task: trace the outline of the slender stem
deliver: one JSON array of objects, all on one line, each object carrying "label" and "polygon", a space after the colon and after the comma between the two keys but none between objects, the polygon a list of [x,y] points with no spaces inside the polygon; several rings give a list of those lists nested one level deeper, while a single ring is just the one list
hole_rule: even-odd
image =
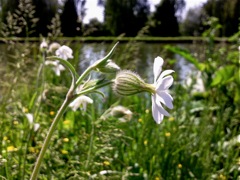
[{"label": "slender stem", "polygon": [[48,132],[42,147],[39,155],[35,166],[31,176],[30,180],[36,180],[37,178],[38,173],[40,169],[40,167],[44,157],[44,155],[47,149],[49,144],[54,131],[58,123],[64,112],[68,106],[68,105],[71,101],[71,98],[70,100],[68,95],[67,94],[66,98],[63,103],[56,115],[54,119]]},{"label": "slender stem", "polygon": [[85,90],[83,90],[76,95],[78,96],[92,92],[95,90],[99,89],[100,88],[104,87],[113,83],[113,81],[107,81],[103,83],[102,84],[96,85],[92,87],[88,88]]},{"label": "slender stem", "polygon": [[95,67],[93,66],[89,66],[82,74],[78,79],[76,83],[76,86],[74,87],[78,87],[82,81]]}]

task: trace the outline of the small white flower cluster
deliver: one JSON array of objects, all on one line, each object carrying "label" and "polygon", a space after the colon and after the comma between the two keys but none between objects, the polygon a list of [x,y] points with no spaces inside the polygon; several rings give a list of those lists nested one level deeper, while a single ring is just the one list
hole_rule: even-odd
[{"label": "small white flower cluster", "polygon": [[[73,53],[72,49],[65,45],[61,46],[57,43],[55,42],[49,45],[49,47],[48,52],[53,53],[55,52],[55,55],[60,58],[65,60],[72,59],[73,57],[72,53]],[[45,60],[45,65],[49,65],[52,66],[52,69],[58,77],[62,73],[60,72],[65,70],[65,67],[58,62],[60,61],[51,61],[47,60],[46,62]],[[44,39],[40,46],[40,49],[47,49],[48,45],[46,41]]]}]

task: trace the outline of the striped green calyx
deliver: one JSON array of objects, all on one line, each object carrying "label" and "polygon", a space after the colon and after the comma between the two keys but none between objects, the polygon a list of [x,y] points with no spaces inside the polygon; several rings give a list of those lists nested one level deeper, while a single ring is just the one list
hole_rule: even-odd
[{"label": "striped green calyx", "polygon": [[113,89],[116,94],[122,96],[128,96],[143,92],[146,92],[155,93],[155,88],[153,85],[145,83],[139,75],[131,71],[127,70],[122,70],[124,71],[121,71],[117,74],[113,84]]}]

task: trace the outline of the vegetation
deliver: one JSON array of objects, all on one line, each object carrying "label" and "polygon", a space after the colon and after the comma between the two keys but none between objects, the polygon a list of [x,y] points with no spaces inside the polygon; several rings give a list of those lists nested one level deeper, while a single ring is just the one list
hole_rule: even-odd
[{"label": "vegetation", "polygon": [[[93,105],[89,104],[85,112],[81,110],[74,111],[69,108],[63,115],[54,133],[40,170],[39,179],[157,179],[239,179],[240,156],[239,139],[240,99],[239,63],[238,36],[234,36],[229,39],[232,43],[228,46],[220,46],[214,43],[215,35],[219,28],[217,19],[212,19],[208,21],[209,29],[202,35],[209,40],[195,44],[197,49],[202,48],[199,53],[192,53],[186,49],[168,45],[160,51],[154,53],[154,55],[161,55],[165,60],[165,69],[172,69],[179,66],[173,54],[177,54],[183,57],[195,67],[194,73],[186,83],[181,80],[180,73],[176,70],[174,77],[175,81],[171,93],[174,99],[174,108],[171,112],[171,116],[158,125],[152,120],[150,95],[143,93],[125,98],[116,97],[110,87],[102,90],[105,95],[93,94],[88,95],[94,100]],[[56,76],[50,67],[44,65],[45,57],[52,54],[39,49],[39,43],[29,43],[28,39],[21,43],[5,40],[9,43],[1,47],[0,70],[0,140],[0,174],[2,179],[29,179],[36,160],[53,118],[61,104],[71,83],[70,74],[66,71],[61,72],[61,76]],[[140,57],[141,43],[136,41],[138,37],[116,48],[112,59],[123,68],[131,69],[147,79],[141,70],[149,64],[152,69],[152,62],[145,62],[143,57],[148,57],[147,53]],[[74,59],[69,61],[81,74],[84,64],[90,64],[95,58],[87,60],[78,57],[83,57],[79,50],[84,48],[86,44],[67,42],[74,51]],[[132,116],[120,117],[109,113],[116,105],[122,105],[133,112]],[[98,44],[93,52],[103,52],[102,46]],[[33,122],[29,121],[28,113],[33,114]],[[91,76],[100,78],[104,75],[96,73]],[[66,43],[65,40],[58,39],[61,44]],[[38,122],[40,127],[36,128]]]},{"label": "vegetation", "polygon": [[[51,1],[43,0],[1,0],[0,4],[1,24],[0,28],[2,37],[36,37],[47,36],[51,37],[62,36],[66,37],[85,36],[117,36],[122,35],[130,37],[136,36],[140,31],[144,30],[143,36],[158,36],[162,37],[185,36],[200,36],[205,30],[209,28],[205,23],[210,17],[215,17],[219,19],[219,22],[222,27],[216,36],[223,37],[228,37],[238,32],[239,14],[240,0],[209,0],[201,6],[189,10],[186,17],[182,19],[181,14],[185,7],[185,0],[162,0],[156,5],[155,10],[151,12],[148,0],[133,0],[129,1],[125,0],[99,0],[99,6],[104,6],[104,21],[100,23],[97,19],[93,19],[87,24],[83,23],[86,12],[86,0],[65,0],[59,1],[55,0]],[[61,33],[57,32],[51,32],[55,29],[59,29]]]}]

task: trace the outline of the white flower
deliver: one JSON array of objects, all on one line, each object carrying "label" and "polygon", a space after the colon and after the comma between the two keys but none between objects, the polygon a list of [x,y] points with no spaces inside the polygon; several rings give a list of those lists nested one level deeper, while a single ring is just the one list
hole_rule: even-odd
[{"label": "white flower", "polygon": [[63,72],[65,70],[64,66],[63,66],[58,62],[60,61],[45,61],[45,64],[48,65],[52,65],[52,68],[56,75],[59,76],[60,76],[62,70]]},{"label": "white flower", "polygon": [[33,114],[29,113],[28,113],[26,114],[25,114],[28,120],[29,124],[33,124]]},{"label": "white flower", "polygon": [[26,114],[25,114],[27,118],[30,125],[32,126],[33,124],[33,129],[35,132],[39,129],[40,125],[39,123],[34,123],[34,119],[33,114],[29,113],[28,113]]},{"label": "white flower", "polygon": [[46,40],[44,38],[40,45],[40,50],[46,50],[48,48],[48,44]]},{"label": "white flower", "polygon": [[35,132],[40,128],[40,124],[38,123],[34,123],[34,127],[33,128]]},{"label": "white flower", "polygon": [[118,105],[120,106],[116,106],[112,108],[111,112],[111,116],[118,118],[119,118],[120,121],[123,122],[129,121],[132,117],[132,113],[133,114],[130,110],[125,107]]},{"label": "white flower", "polygon": [[65,60],[73,58],[72,53],[73,53],[72,49],[67,46],[64,45],[62,46],[58,49],[56,51],[56,57],[57,55],[60,59],[61,58]]},{"label": "white flower", "polygon": [[77,97],[74,101],[69,104],[69,107],[74,111],[76,111],[81,105],[81,108],[84,110],[82,111],[86,111],[87,105],[88,103],[91,104],[93,103],[93,100],[90,98],[84,95],[80,95],[82,96]]},{"label": "white flower", "polygon": [[48,50],[48,52],[53,53],[62,46],[58,43],[54,42],[50,44]]},{"label": "white flower", "polygon": [[154,75],[154,81],[155,93],[152,94],[152,113],[153,117],[156,122],[156,123],[160,124],[165,116],[169,116],[169,113],[163,108],[162,104],[163,104],[169,108],[171,109],[173,108],[173,104],[172,103],[173,99],[171,95],[170,95],[168,91],[169,87],[173,84],[173,78],[170,74],[175,71],[171,70],[166,70],[161,73],[162,69],[162,66],[164,62],[162,58],[161,57],[157,57],[154,61],[153,71]]}]

